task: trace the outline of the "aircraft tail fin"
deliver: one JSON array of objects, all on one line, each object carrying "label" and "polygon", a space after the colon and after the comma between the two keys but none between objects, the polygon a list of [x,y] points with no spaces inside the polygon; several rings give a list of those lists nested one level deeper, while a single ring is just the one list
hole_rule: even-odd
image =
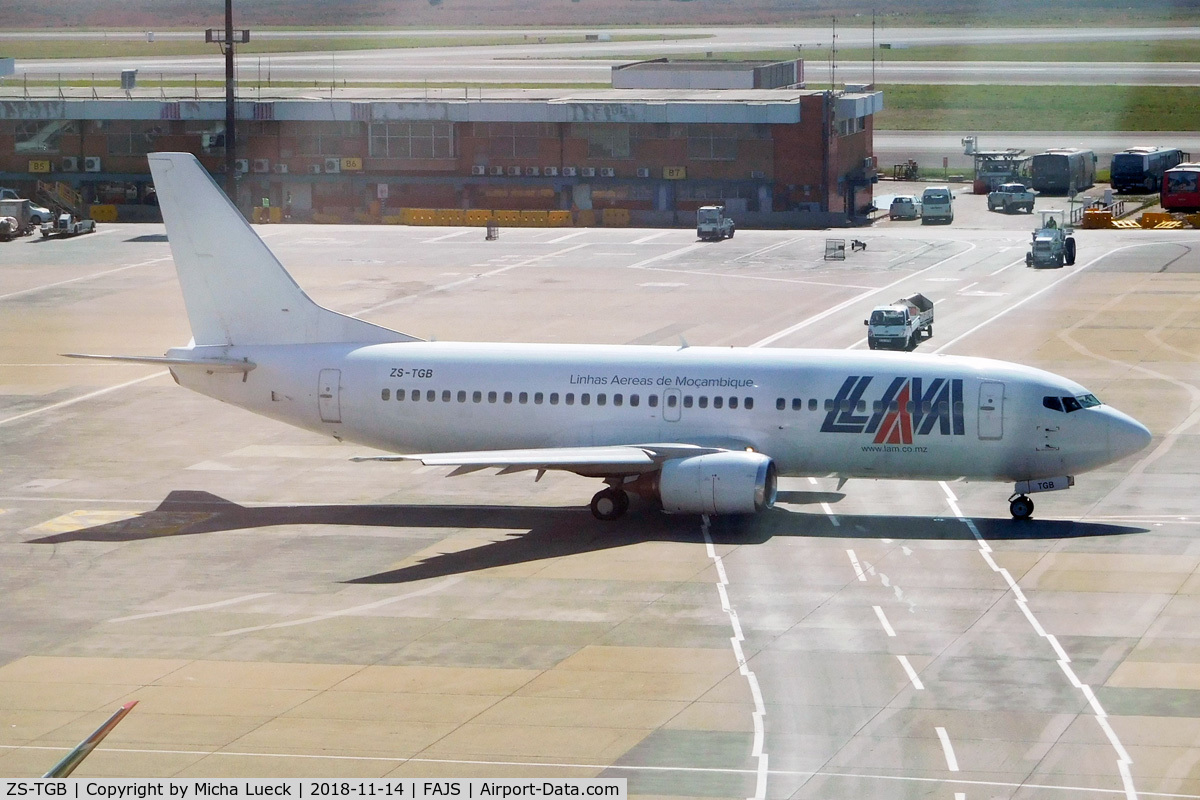
[{"label": "aircraft tail fin", "polygon": [[413,341],[417,338],[325,309],[311,301],[191,153],[151,153],[148,158],[196,345],[257,345],[352,342],[376,343]]}]

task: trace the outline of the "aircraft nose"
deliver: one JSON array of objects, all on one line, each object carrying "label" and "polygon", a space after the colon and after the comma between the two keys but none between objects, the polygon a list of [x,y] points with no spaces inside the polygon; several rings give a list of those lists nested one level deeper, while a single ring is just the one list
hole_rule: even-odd
[{"label": "aircraft nose", "polygon": [[1108,438],[1110,454],[1113,460],[1117,460],[1141,451],[1150,444],[1152,436],[1148,428],[1133,418],[1121,412],[1109,409],[1111,413],[1108,428]]}]

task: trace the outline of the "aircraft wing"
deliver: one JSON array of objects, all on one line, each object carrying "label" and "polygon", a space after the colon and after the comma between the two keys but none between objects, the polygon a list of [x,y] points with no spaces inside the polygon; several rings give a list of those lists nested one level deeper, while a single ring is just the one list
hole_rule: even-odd
[{"label": "aircraft wing", "polygon": [[452,452],[353,458],[352,461],[419,461],[426,466],[456,466],[451,475],[460,475],[488,468],[499,468],[499,475],[535,469],[540,473],[553,469],[573,472],[585,476],[604,476],[618,474],[639,474],[656,470],[668,459],[707,454],[721,451],[725,448],[675,443],[657,443],[584,447],[540,448],[507,450]]}]

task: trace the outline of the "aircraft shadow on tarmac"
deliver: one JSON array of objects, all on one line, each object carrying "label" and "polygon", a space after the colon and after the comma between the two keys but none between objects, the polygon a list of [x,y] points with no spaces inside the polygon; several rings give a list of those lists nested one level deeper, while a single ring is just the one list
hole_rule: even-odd
[{"label": "aircraft shadow on tarmac", "polygon": [[[405,583],[602,550],[651,541],[697,543],[704,541],[697,515],[666,515],[636,501],[627,517],[617,522],[599,522],[584,508],[436,505],[308,505],[245,507],[203,491],[174,491],[155,509],[132,518],[30,540],[37,544],[58,544],[80,541],[120,542],[291,525],[317,525],[525,531],[468,550],[440,554],[397,569],[350,579],[346,583],[369,584]],[[976,535],[956,517],[836,515],[837,524],[827,515],[777,507],[754,517],[718,517],[711,520],[708,532],[715,544],[738,545],[762,544],[775,537],[971,541]],[[1062,520],[1026,520],[971,518],[984,540],[1038,540],[1127,535],[1147,532],[1147,528]],[[780,492],[780,501],[794,506],[839,501],[844,495],[827,492]]]}]

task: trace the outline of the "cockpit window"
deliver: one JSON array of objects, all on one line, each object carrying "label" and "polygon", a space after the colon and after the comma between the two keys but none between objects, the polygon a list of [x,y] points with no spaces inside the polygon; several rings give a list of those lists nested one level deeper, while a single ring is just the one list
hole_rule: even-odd
[{"label": "cockpit window", "polygon": [[1069,413],[1077,410],[1099,406],[1101,402],[1092,394],[1060,397],[1050,396],[1043,396],[1043,406],[1048,409]]}]

